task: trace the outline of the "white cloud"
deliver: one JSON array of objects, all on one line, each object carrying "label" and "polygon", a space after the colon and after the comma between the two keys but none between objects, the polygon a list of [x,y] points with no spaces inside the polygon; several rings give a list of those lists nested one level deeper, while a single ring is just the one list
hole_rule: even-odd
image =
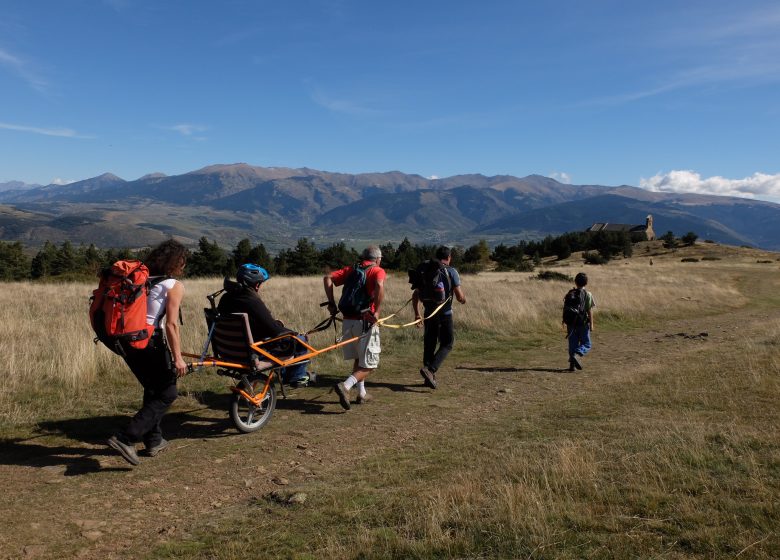
[{"label": "white cloud", "polygon": [[49,183],[53,185],[57,185],[61,186],[70,184],[76,181],[75,180],[65,179],[63,179],[58,177],[53,179],[53,180]]},{"label": "white cloud", "polygon": [[708,87],[750,87],[780,83],[780,7],[774,6],[751,11],[734,2],[733,8],[725,10],[712,10],[708,5],[694,15],[697,25],[690,25],[688,20],[673,22],[665,29],[658,30],[649,46],[658,51],[657,60],[664,60],[671,54],[681,65],[677,68],[671,67],[661,74],[647,73],[646,86],[634,90],[584,101],[581,105],[617,105],[636,101],[685,89]]},{"label": "white cloud", "polygon": [[751,176],[741,179],[730,179],[718,176],[702,178],[700,174],[690,170],[675,170],[662,174],[658,174],[652,177],[640,179],[640,187],[651,191],[662,192],[689,193],[767,199],[780,199],[780,174],[771,175],[763,173],[755,173]]},{"label": "white cloud", "polygon": [[10,66],[19,67],[23,65],[20,59],[4,50],[0,49],[0,63],[2,63]]},{"label": "white cloud", "polygon": [[32,133],[50,136],[85,139],[94,138],[93,136],[82,135],[71,129],[65,128],[44,128],[6,123],[0,122],[0,129]]},{"label": "white cloud", "polygon": [[556,180],[561,183],[568,184],[572,184],[572,178],[568,173],[564,172],[551,172],[550,177]]},{"label": "white cloud", "polygon": [[4,66],[20,77],[30,85],[34,89],[40,92],[46,91],[48,87],[48,83],[29,69],[29,64],[20,58],[5,50],[0,49],[0,66]]},{"label": "white cloud", "polygon": [[[181,123],[182,124],[171,125],[173,126],[160,127],[163,129],[177,132],[183,135],[188,137],[192,136],[196,133],[201,132],[205,132],[209,128],[204,126],[195,124]],[[204,138],[197,138],[201,140]]]},{"label": "white cloud", "polygon": [[426,177],[430,180],[436,180],[440,178],[439,176],[435,175],[430,175],[432,176]]},{"label": "white cloud", "polygon": [[383,114],[383,111],[367,107],[347,99],[340,99],[329,96],[318,90],[311,93],[311,98],[314,103],[332,112],[338,113],[342,113],[354,116],[378,116]]}]

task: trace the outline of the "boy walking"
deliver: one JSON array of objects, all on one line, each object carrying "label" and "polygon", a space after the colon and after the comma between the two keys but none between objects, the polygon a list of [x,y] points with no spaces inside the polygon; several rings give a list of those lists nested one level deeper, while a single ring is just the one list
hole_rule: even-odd
[{"label": "boy walking", "polygon": [[582,370],[582,357],[590,351],[592,346],[590,333],[594,330],[594,316],[595,300],[592,294],[585,289],[589,279],[585,273],[580,272],[575,277],[575,287],[568,292],[564,298],[563,317],[563,323],[566,327],[568,343],[569,365],[569,371]]}]

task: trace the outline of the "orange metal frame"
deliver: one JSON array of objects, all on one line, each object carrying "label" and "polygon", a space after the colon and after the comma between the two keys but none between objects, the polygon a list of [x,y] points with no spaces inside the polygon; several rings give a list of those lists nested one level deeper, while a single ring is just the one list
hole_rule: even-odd
[{"label": "orange metal frame", "polygon": [[[231,391],[240,394],[250,402],[257,406],[261,404],[267,393],[277,369],[308,360],[319,355],[346,345],[358,340],[360,336],[353,337],[321,349],[316,349],[306,342],[297,337],[295,333],[285,333],[275,338],[255,343],[250,346],[255,353],[276,364],[260,372],[270,371],[265,383],[262,393],[252,396],[239,387],[231,387]],[[287,360],[280,359],[261,347],[287,338],[293,338],[308,351],[304,354]],[[200,354],[182,353],[182,356],[199,359],[188,364],[189,368],[200,367],[222,367],[237,370],[250,370],[250,365],[225,361],[209,356],[201,358]]]},{"label": "orange metal frame", "polygon": [[[238,387],[231,387],[231,391],[240,394],[250,402],[257,406],[261,404],[267,393],[277,369],[308,360],[319,355],[344,346],[356,341],[365,335],[356,336],[321,349],[317,349],[298,337],[295,333],[290,332],[268,340],[254,343],[250,347],[255,353],[269,360],[275,364],[259,372],[269,372],[262,393],[253,397]],[[293,338],[300,344],[307,349],[307,353],[283,361],[261,347],[288,338]],[[182,356],[200,359],[198,361],[189,363],[187,368],[202,367],[222,367],[235,370],[250,370],[250,365],[224,361],[211,357],[202,357],[198,354],[182,353]],[[399,312],[396,312],[377,320],[375,324],[391,328],[403,328],[415,325],[433,316],[440,311],[451,297],[442,303],[427,317],[416,320],[399,326],[386,323]],[[409,299],[403,307],[413,300]]]}]

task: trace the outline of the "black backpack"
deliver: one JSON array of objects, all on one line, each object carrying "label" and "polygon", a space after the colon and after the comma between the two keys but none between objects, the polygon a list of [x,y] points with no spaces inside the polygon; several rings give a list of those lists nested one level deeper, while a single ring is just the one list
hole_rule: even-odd
[{"label": "black backpack", "polygon": [[582,288],[573,288],[564,296],[563,313],[563,321],[569,328],[584,325],[588,319],[588,314],[586,308],[586,291]]},{"label": "black backpack", "polygon": [[359,262],[353,266],[353,270],[347,279],[343,287],[341,296],[338,304],[338,308],[345,317],[350,316],[360,316],[365,311],[370,309],[371,301],[366,287],[367,275],[367,271],[377,264],[372,263],[364,267]]},{"label": "black backpack", "polygon": [[435,259],[430,259],[421,263],[414,269],[408,271],[409,277],[409,282],[413,290],[418,290],[419,298],[424,302],[428,302],[439,303],[444,302],[451,290],[450,283],[450,276],[445,266],[439,261]]}]

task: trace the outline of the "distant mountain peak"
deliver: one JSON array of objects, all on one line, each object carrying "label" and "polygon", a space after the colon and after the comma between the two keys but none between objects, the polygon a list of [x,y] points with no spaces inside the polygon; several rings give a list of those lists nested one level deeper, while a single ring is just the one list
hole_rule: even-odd
[{"label": "distant mountain peak", "polygon": [[34,188],[38,188],[42,185],[32,184],[28,184],[24,182],[20,181],[8,181],[10,182],[0,183],[0,192],[4,191],[21,190],[30,190]]},{"label": "distant mountain peak", "polygon": [[236,162],[238,163],[226,164],[213,164],[188,173],[191,174],[206,174],[223,173],[227,174],[248,173],[256,173],[261,172],[267,169],[280,169],[278,168],[266,168],[252,165],[242,162]]},{"label": "distant mountain peak", "polygon": [[297,169],[282,167],[267,167],[255,166],[245,163],[240,162],[231,164],[217,164],[208,166],[185,174],[184,176],[218,176],[227,179],[233,178],[245,181],[254,182],[258,181],[262,182],[272,180],[309,175],[305,169]]},{"label": "distant mountain peak", "polygon": [[174,234],[193,243],[202,234],[233,242],[242,235],[262,240],[275,239],[279,246],[300,236],[316,235],[318,239],[352,237],[359,239],[367,230],[378,238],[391,239],[400,232],[430,241],[443,235],[465,244],[488,235],[491,242],[506,242],[574,231],[582,231],[594,222],[639,223],[650,213],[654,214],[656,231],[695,232],[705,239],[780,249],[780,205],[759,201],[700,195],[657,193],[630,186],[571,185],[535,173],[522,178],[509,175],[466,174],[434,179],[392,171],[353,174],[331,172],[309,168],[263,167],[241,162],[210,165],[198,170],[171,176],[154,172],[129,182],[110,173],[64,185],[20,189],[18,183],[0,183],[0,203],[40,205],[57,218],[44,228],[21,223],[0,227],[0,239],[34,238],[44,240],[56,230],[63,237],[107,244],[127,243],[125,235],[60,219],[77,211],[97,217],[108,227],[119,213],[126,213],[128,223],[136,223],[139,211],[144,214],[144,225],[136,231],[154,230],[150,240]]},{"label": "distant mountain peak", "polygon": [[106,172],[92,179],[98,179],[104,181],[108,181],[125,182],[125,180],[110,172]]}]

